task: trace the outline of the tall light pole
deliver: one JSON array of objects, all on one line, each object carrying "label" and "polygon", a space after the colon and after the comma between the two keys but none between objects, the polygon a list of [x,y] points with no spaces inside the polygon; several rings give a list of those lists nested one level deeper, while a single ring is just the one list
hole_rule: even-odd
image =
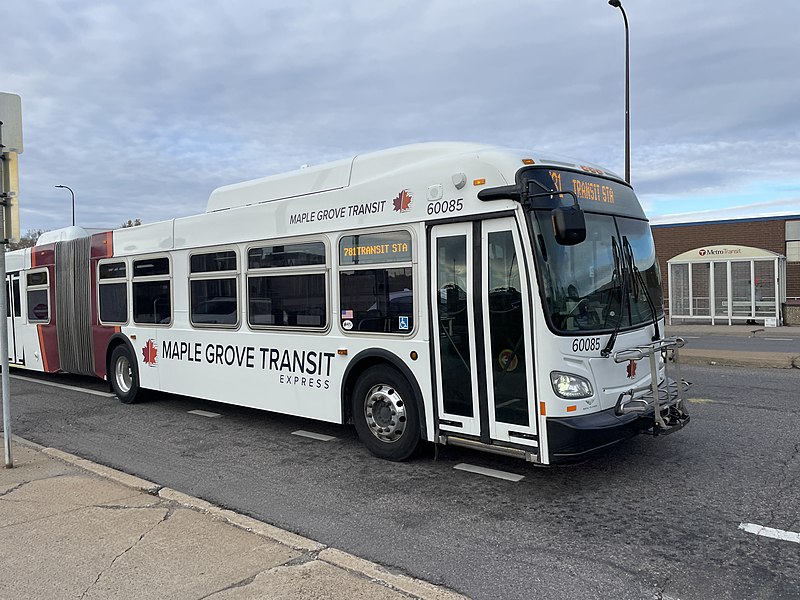
[{"label": "tall light pole", "polygon": [[630,116],[629,93],[630,65],[629,33],[628,20],[624,9],[620,0],[608,0],[608,4],[615,8],[619,8],[622,14],[624,21],[626,41],[626,62],[625,85],[625,178],[626,182],[630,183]]},{"label": "tall light pole", "polygon": [[72,225],[75,226],[75,196],[73,191],[70,187],[63,185],[58,185],[54,186],[57,188],[61,188],[68,189],[70,192],[72,196]]}]

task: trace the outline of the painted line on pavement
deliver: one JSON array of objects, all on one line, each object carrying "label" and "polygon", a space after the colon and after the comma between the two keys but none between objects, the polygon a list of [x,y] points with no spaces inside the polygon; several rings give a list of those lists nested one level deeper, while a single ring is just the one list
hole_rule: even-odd
[{"label": "painted line on pavement", "polygon": [[454,469],[487,476],[514,482],[522,480],[525,476],[513,473],[477,466],[465,463],[461,463],[453,467]]},{"label": "painted line on pavement", "polygon": [[701,339],[701,336],[687,336],[683,335],[685,336],[678,336],[681,337],[684,339]]},{"label": "painted line on pavement", "polygon": [[792,338],[779,338],[765,337],[761,338],[761,339],[773,341],[794,341],[794,339]]},{"label": "painted line on pavement", "polygon": [[688,398],[688,402],[695,404],[701,404],[714,403],[727,404],[727,402],[712,399],[704,398]]},{"label": "painted line on pavement", "polygon": [[9,378],[30,382],[37,383],[42,385],[60,388],[104,397],[114,397],[115,394],[107,392],[103,392],[69,385],[52,382],[16,375],[9,374]]},{"label": "painted line on pavement", "polygon": [[336,439],[336,437],[328,435],[302,430],[298,430],[291,433],[297,436],[304,437],[316,440],[326,442]]},{"label": "painted line on pavement", "polygon": [[797,543],[800,543],[800,533],[798,533],[776,529],[750,523],[740,523],[739,528],[740,529],[753,534],[775,539]]},{"label": "painted line on pavement", "polygon": [[192,410],[187,413],[210,418],[222,417],[220,413],[209,412],[202,410]]}]

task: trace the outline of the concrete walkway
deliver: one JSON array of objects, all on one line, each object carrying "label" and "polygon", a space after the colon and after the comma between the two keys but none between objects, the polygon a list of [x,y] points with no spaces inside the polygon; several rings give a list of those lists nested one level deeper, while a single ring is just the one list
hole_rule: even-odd
[{"label": "concrete walkway", "polygon": [[0,469],[0,598],[17,600],[112,599],[228,600],[259,599],[346,599],[407,600],[411,598],[449,600],[465,598],[453,592],[401,574],[392,573],[376,564],[178,492],[53,449],[47,448],[13,437],[14,469]]}]

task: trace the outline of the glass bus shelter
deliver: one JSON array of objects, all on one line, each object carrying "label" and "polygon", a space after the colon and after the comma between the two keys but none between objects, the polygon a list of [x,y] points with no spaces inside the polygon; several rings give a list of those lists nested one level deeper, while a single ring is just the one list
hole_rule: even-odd
[{"label": "glass bus shelter", "polygon": [[708,246],[684,252],[668,261],[669,323],[674,319],[710,321],[712,325],[723,320],[730,326],[734,321],[756,321],[778,325],[782,324],[781,306],[786,300],[786,258],[773,252],[751,247],[730,245],[726,246]]}]

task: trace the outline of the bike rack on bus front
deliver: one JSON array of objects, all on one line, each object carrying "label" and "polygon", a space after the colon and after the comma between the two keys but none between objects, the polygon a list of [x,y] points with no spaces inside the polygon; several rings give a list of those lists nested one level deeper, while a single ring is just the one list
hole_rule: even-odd
[{"label": "bike rack on bus front", "polygon": [[[612,355],[616,363],[620,363],[633,360],[649,359],[650,372],[651,376],[649,385],[630,389],[620,394],[615,407],[615,414],[622,415],[634,413],[643,414],[653,410],[654,416],[653,435],[666,435],[680,429],[689,422],[686,394],[691,384],[681,377],[678,350],[686,344],[685,339],[678,337],[671,337],[616,352]],[[659,352],[662,356],[664,365],[664,378],[660,381],[656,356]],[[669,378],[670,364],[674,367],[676,379]]]}]

